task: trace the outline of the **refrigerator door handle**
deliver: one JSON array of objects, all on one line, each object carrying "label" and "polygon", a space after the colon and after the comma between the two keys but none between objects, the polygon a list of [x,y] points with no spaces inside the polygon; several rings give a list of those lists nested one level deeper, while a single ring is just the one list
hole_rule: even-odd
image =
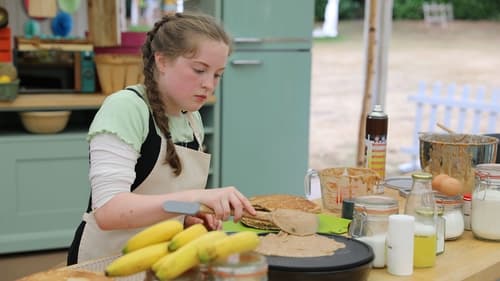
[{"label": "refrigerator door handle", "polygon": [[232,60],[231,63],[233,65],[261,65],[263,61],[259,60],[241,59],[238,60]]},{"label": "refrigerator door handle", "polygon": [[264,41],[260,38],[250,37],[235,37],[234,40],[235,43],[261,43]]}]

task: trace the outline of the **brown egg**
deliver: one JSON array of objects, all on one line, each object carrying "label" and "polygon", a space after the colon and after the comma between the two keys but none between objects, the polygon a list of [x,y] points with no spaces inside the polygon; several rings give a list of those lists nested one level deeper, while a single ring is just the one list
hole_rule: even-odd
[{"label": "brown egg", "polygon": [[432,188],[439,191],[441,189],[441,185],[444,179],[449,178],[450,177],[446,174],[440,174],[435,176],[434,176],[432,180]]},{"label": "brown egg", "polygon": [[447,176],[449,177],[443,179],[440,183],[440,187],[438,191],[443,194],[450,196],[452,196],[460,194],[463,190],[463,186],[462,182],[461,182],[455,178],[451,177]]}]

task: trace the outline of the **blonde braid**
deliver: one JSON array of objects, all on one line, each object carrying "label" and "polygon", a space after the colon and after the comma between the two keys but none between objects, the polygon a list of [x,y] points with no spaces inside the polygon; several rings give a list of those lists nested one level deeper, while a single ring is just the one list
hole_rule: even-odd
[{"label": "blonde braid", "polygon": [[156,123],[167,140],[167,148],[165,162],[163,163],[168,163],[172,168],[176,176],[180,175],[182,168],[180,160],[176,152],[174,144],[170,133],[169,124],[169,120],[165,112],[164,105],[160,99],[160,95],[155,77],[155,62],[154,53],[151,46],[151,43],[155,36],[159,28],[169,20],[169,16],[165,16],[164,18],[156,23],[152,31],[148,32],[146,43],[142,47],[144,68],[143,69],[145,79],[144,84],[145,84],[146,92]]}]

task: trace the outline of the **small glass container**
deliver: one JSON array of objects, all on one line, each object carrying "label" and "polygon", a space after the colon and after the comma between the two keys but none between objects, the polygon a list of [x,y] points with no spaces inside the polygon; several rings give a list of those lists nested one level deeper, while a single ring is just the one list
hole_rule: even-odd
[{"label": "small glass container", "polygon": [[472,194],[472,206],[471,225],[472,231],[475,237],[480,239],[500,241],[500,165],[496,164],[495,168],[477,166],[475,176],[475,188]]},{"label": "small glass container", "polygon": [[414,216],[415,220],[414,245],[414,252],[413,267],[418,268],[432,267],[436,264],[437,242],[437,211],[434,193],[431,186],[432,176],[430,173],[422,172],[417,172],[412,174],[412,178],[413,182],[411,191],[406,199],[405,210],[405,214]]},{"label": "small glass container", "polygon": [[248,252],[246,253],[238,254],[230,256],[226,261],[214,263],[210,267],[210,280],[217,281],[268,281],[268,265],[264,256],[254,252]]},{"label": "small glass container", "polygon": [[442,217],[446,220],[445,227],[445,240],[454,240],[458,238],[463,234],[464,230],[463,202],[463,195],[451,196],[447,196],[436,192],[435,197],[436,203],[438,210],[442,210]]},{"label": "small glass container", "polygon": [[395,199],[390,197],[374,195],[355,197],[354,200],[354,206],[353,219],[349,227],[349,235],[354,238],[363,241],[372,247],[375,257],[372,266],[379,268],[384,267],[386,263],[385,256],[385,246],[388,227],[388,217],[393,214],[398,214],[399,210],[398,201]]},{"label": "small glass container", "polygon": [[471,224],[472,204],[472,194],[470,193],[465,193],[463,196],[463,204],[462,208],[464,219],[464,229],[467,230],[471,230]]},{"label": "small glass container", "polygon": [[439,255],[445,252],[445,240],[446,224],[446,220],[443,216],[443,209],[442,207],[438,207],[438,215],[436,219],[436,255]]}]

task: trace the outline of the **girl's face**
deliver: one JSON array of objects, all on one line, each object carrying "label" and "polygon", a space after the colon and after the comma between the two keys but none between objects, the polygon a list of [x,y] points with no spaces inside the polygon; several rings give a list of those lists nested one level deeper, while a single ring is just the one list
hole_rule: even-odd
[{"label": "girl's face", "polygon": [[166,106],[166,112],[170,115],[178,115],[183,111],[195,111],[200,109],[206,101],[208,97],[212,95],[224,71],[229,52],[229,47],[221,41],[206,40],[200,40],[197,52],[194,56],[190,57],[181,56],[173,60],[169,60],[161,55],[156,55],[156,62],[158,69],[158,84],[161,95],[161,99]]}]

